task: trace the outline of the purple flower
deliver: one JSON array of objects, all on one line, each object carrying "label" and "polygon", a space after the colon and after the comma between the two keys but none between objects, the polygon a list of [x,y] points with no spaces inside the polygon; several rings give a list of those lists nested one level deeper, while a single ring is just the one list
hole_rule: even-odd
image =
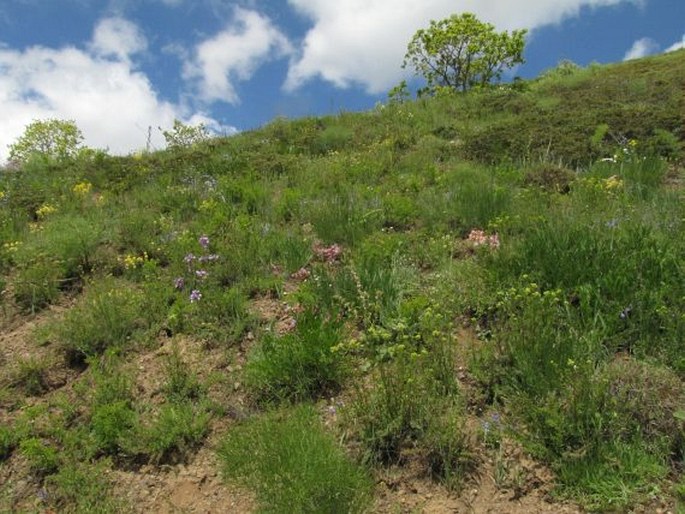
[{"label": "purple flower", "polygon": [[196,270],[195,273],[198,278],[203,279],[207,277],[208,276],[208,272],[206,270],[202,270]]},{"label": "purple flower", "polygon": [[185,285],[185,281],[183,277],[179,277],[174,280],[174,285],[175,289],[180,290],[182,290],[183,289]]},{"label": "purple flower", "polygon": [[209,237],[205,235],[202,235],[199,239],[198,241],[202,248],[206,250],[209,246]]},{"label": "purple flower", "polygon": [[190,295],[190,302],[193,303],[197,302],[198,301],[202,298],[202,295],[200,291],[196,289],[194,291],[193,289]]},{"label": "purple flower", "polygon": [[184,257],[184,261],[186,264],[190,264],[194,261],[196,260],[196,256],[194,254],[190,253]]},{"label": "purple flower", "polygon": [[211,254],[209,255],[205,255],[198,257],[198,261],[202,263],[215,261],[219,259],[219,255],[215,254]]}]

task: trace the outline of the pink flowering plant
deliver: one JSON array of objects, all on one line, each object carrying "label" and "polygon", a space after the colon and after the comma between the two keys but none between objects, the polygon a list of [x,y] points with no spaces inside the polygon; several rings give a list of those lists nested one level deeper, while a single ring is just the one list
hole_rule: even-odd
[{"label": "pink flowering plant", "polygon": [[499,237],[497,233],[489,234],[482,230],[478,229],[473,229],[469,234],[467,240],[472,246],[477,247],[487,247],[495,249],[499,248],[500,244]]}]

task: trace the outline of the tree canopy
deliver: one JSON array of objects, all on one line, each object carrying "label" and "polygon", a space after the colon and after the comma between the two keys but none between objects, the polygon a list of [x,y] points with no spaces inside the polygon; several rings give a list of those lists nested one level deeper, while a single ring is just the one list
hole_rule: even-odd
[{"label": "tree canopy", "polygon": [[410,66],[427,81],[426,92],[433,93],[444,87],[464,91],[476,86],[483,86],[500,79],[504,70],[524,62],[523,55],[526,30],[520,30],[497,32],[492,24],[479,21],[474,14],[464,13],[439,21],[431,21],[429,28],[418,30],[409,43],[403,66]]},{"label": "tree canopy", "polygon": [[62,160],[68,158],[75,157],[81,149],[81,144],[83,140],[83,135],[73,120],[48,119],[46,120],[36,120],[27,126],[23,135],[18,138],[16,142],[9,146],[9,158],[10,162],[24,163],[33,155],[39,155],[49,159]]}]

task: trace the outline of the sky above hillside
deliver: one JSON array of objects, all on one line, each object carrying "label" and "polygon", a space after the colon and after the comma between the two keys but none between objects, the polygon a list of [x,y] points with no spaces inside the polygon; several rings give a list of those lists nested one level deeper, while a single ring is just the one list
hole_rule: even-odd
[{"label": "sky above hillside", "polygon": [[404,78],[411,78],[411,72],[401,68],[407,44],[416,30],[454,13],[471,12],[502,30],[529,29],[524,63],[510,74],[530,79],[566,58],[584,66],[592,62],[610,63],[685,47],[685,0],[176,0],[0,0],[0,163],[7,158],[8,147],[32,120],[54,118],[75,120],[84,134],[86,145],[121,155],[144,148],[163,149],[164,140],[160,129],[170,129],[175,118],[191,124],[204,123],[217,133],[228,134],[257,127],[278,116],[295,117],[368,109],[387,98],[387,91]]}]

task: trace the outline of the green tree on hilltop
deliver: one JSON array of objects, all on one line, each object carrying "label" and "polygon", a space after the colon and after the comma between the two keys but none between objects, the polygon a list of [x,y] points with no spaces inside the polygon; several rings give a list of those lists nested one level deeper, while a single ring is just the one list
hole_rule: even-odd
[{"label": "green tree on hilltop", "polygon": [[46,119],[34,121],[26,127],[24,133],[16,142],[9,146],[9,162],[24,163],[33,155],[38,155],[55,160],[61,160],[76,157],[82,148],[83,135],[73,120]]},{"label": "green tree on hilltop", "polygon": [[426,92],[433,94],[442,87],[465,91],[475,86],[483,86],[500,79],[503,71],[523,62],[526,30],[515,30],[510,33],[506,31],[497,33],[493,25],[479,21],[474,14],[464,13],[439,21],[431,21],[429,28],[417,30],[409,44],[403,67],[411,66],[417,75],[423,76],[427,82]]}]

